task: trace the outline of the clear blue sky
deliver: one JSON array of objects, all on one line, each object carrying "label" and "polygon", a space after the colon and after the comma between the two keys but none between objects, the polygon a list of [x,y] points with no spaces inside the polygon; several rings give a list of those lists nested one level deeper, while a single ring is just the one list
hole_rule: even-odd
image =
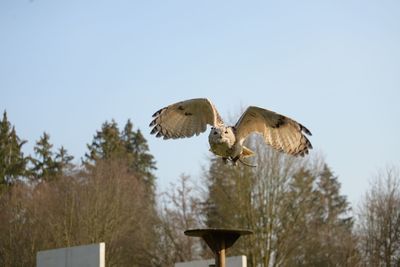
[{"label": "clear blue sky", "polygon": [[114,119],[123,127],[128,118],[142,130],[157,161],[158,184],[161,190],[183,173],[199,177],[202,165],[207,163],[208,152],[207,133],[195,138],[176,141],[164,141],[149,135],[148,125],[154,111],[168,104],[194,97],[208,97],[214,102],[223,117],[228,118],[250,104],[273,110],[292,117],[307,126],[313,133],[311,140],[316,150],[324,154],[327,162],[339,177],[344,192],[354,204],[368,187],[368,180],[379,168],[400,163],[400,1],[144,1],[107,1],[1,0],[0,5],[0,111],[6,110],[20,137],[29,141],[25,148],[25,153],[31,153],[35,142],[45,130],[56,147],[64,145],[78,161],[86,151],[86,146],[104,121]]}]

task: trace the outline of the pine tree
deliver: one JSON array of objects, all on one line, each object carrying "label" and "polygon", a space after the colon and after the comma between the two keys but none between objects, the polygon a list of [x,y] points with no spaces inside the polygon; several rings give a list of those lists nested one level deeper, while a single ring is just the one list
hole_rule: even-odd
[{"label": "pine tree", "polygon": [[19,177],[24,176],[26,172],[27,158],[25,158],[22,151],[22,146],[27,142],[20,139],[16,133],[15,127],[11,127],[11,124],[8,120],[6,111],[4,111],[2,120],[0,122],[0,187],[4,187],[16,182]]},{"label": "pine tree", "polygon": [[230,252],[247,254],[249,266],[353,266],[357,263],[356,242],[351,231],[352,221],[348,214],[349,207],[345,197],[340,194],[340,184],[326,165],[322,172],[310,162],[302,161],[275,151],[267,150],[264,143],[260,147],[256,142],[257,160],[257,168],[225,165],[217,158],[212,159],[206,176],[208,183],[208,194],[205,204],[204,214],[207,226],[212,227],[231,227],[248,228],[254,230],[255,234],[245,238]]},{"label": "pine tree", "polygon": [[343,223],[351,221],[350,217],[346,216],[346,214],[349,210],[349,204],[346,199],[346,197],[340,194],[340,184],[338,181],[337,177],[335,177],[329,167],[325,163],[323,170],[319,176],[318,187],[321,196],[321,200],[324,213],[324,221],[330,223]]},{"label": "pine tree", "polygon": [[340,194],[340,184],[327,165],[325,164],[322,172],[318,173],[314,173],[309,170],[305,169],[300,170],[293,178],[287,200],[289,204],[288,212],[284,222],[285,224],[283,233],[288,233],[284,239],[290,253],[286,255],[286,264],[290,266],[353,266],[356,258],[355,240],[352,233],[352,218],[348,216],[349,206],[344,196]]},{"label": "pine tree", "polygon": [[85,154],[86,159],[85,162],[87,164],[95,164],[99,160],[109,159],[114,158],[124,158],[126,154],[124,145],[121,139],[120,134],[117,123],[113,119],[110,123],[106,121],[102,126],[101,130],[97,131],[91,144],[87,146],[90,152]]},{"label": "pine tree", "polygon": [[235,186],[233,177],[235,176],[235,169],[232,168],[222,163],[220,158],[212,158],[209,170],[206,176],[208,184],[208,197],[205,204],[206,223],[208,227],[228,227],[232,227],[232,224],[237,224],[233,221],[235,210],[231,199],[235,194]]},{"label": "pine tree", "polygon": [[223,163],[221,158],[215,157],[211,159],[211,164],[208,172],[206,176],[208,184],[208,197],[205,204],[206,221],[207,227],[215,227],[244,228],[248,227],[246,219],[247,213],[250,212],[251,193],[253,188],[253,182],[254,176],[251,170],[247,167],[242,165],[234,166]]},{"label": "pine tree", "polygon": [[49,180],[55,178],[56,175],[59,174],[59,169],[57,163],[54,158],[53,154],[54,154],[52,150],[53,146],[50,142],[50,136],[45,131],[37,142],[34,148],[34,151],[37,158],[33,158],[31,159],[33,166],[31,170],[33,174],[33,180],[38,181]]},{"label": "pine tree", "polygon": [[284,249],[280,251],[284,256],[285,265],[290,266],[316,266],[316,262],[319,258],[317,231],[321,225],[320,206],[318,205],[319,193],[315,188],[316,178],[309,169],[301,168],[292,178],[287,196],[285,200],[288,207],[285,212],[286,214],[285,218],[282,222],[283,225],[280,238],[282,241]]},{"label": "pine tree", "polygon": [[320,195],[321,217],[322,225],[320,233],[320,248],[324,253],[325,262],[329,266],[333,266],[338,263],[342,266],[353,266],[352,261],[359,258],[355,249],[355,245],[356,241],[354,235],[352,234],[353,218],[349,215],[350,207],[345,196],[340,194],[340,184],[337,177],[336,178],[326,163],[321,173],[319,174],[317,186]]},{"label": "pine tree", "polygon": [[55,156],[55,158],[54,160],[57,167],[58,173],[60,174],[65,170],[72,168],[73,165],[71,163],[74,157],[68,154],[67,150],[62,146],[61,146]]},{"label": "pine tree", "polygon": [[149,185],[154,186],[154,180],[155,178],[152,172],[156,169],[156,166],[153,155],[149,154],[149,148],[146,140],[139,129],[135,132],[133,129],[133,125],[130,120],[128,120],[121,135],[121,139],[124,144],[128,158],[130,159],[130,165],[134,172],[138,174],[143,177]]},{"label": "pine tree", "polygon": [[85,155],[86,159],[83,161],[89,169],[91,166],[95,165],[98,160],[117,159],[126,161],[132,172],[145,181],[148,186],[150,191],[153,191],[154,183],[155,178],[153,172],[156,168],[154,157],[149,152],[147,141],[142,135],[140,130],[134,131],[133,129],[133,125],[129,119],[121,133],[116,122],[112,119],[111,123],[107,122],[103,123],[101,130],[97,131],[91,144],[87,146],[89,150]]},{"label": "pine tree", "polygon": [[[146,229],[142,231],[146,236],[148,243],[155,245],[159,238],[156,232],[156,226],[155,222],[158,222],[158,215],[156,210],[155,195],[154,176],[152,172],[155,168],[155,163],[152,156],[149,152],[147,142],[139,130],[133,131],[133,124],[128,120],[122,132],[120,131],[116,122],[113,120],[110,122],[106,122],[102,124],[101,130],[97,131],[91,143],[87,145],[88,151],[85,155],[84,162],[88,176],[97,174],[100,166],[101,171],[104,172],[104,166],[119,164],[121,169],[126,169],[130,176],[129,177],[138,183],[138,188],[143,188],[145,193],[138,199],[138,203],[146,203],[146,218],[152,218],[153,225],[146,225]],[[110,170],[110,173],[105,173],[109,177],[115,176],[115,170]],[[132,215],[137,216],[137,214]]]}]

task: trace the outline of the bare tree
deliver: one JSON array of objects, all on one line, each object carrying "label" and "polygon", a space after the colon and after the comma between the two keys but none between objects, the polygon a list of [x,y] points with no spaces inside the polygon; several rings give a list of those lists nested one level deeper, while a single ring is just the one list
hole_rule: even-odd
[{"label": "bare tree", "polygon": [[230,254],[247,254],[249,266],[354,266],[353,255],[355,251],[355,242],[351,231],[352,227],[352,220],[347,214],[349,207],[345,197],[340,194],[340,185],[321,158],[314,158],[298,159],[266,148],[263,140],[251,139],[251,147],[257,151],[256,168],[251,168],[239,165],[234,167],[225,165],[218,159],[213,159],[209,170],[206,174],[208,181],[208,195],[205,212],[207,225],[211,227],[227,227],[248,228],[254,230],[255,234],[243,238],[239,244],[229,250]]},{"label": "bare tree", "polygon": [[161,221],[159,234],[160,240],[158,250],[160,257],[160,266],[174,266],[174,263],[179,262],[192,260],[200,258],[202,247],[199,239],[192,238],[184,235],[184,231],[188,229],[199,228],[202,224],[200,200],[199,196],[191,182],[190,177],[185,175],[181,175],[178,184],[172,184],[168,190],[162,194],[160,212]]},{"label": "bare tree", "polygon": [[34,266],[35,259],[37,248],[40,244],[41,234],[45,235],[47,232],[41,232],[39,228],[34,227],[35,224],[29,215],[31,211],[29,206],[32,204],[30,196],[32,192],[25,184],[18,183],[11,188],[8,192],[0,197],[0,249],[0,266],[10,267],[11,266]]},{"label": "bare tree", "polygon": [[392,167],[387,167],[385,171],[378,174],[373,181],[371,187],[365,195],[361,203],[358,213],[358,230],[360,241],[360,249],[363,256],[363,266],[400,266],[400,177],[398,168]]},{"label": "bare tree", "polygon": [[2,208],[0,230],[0,266],[34,266],[36,253],[39,250],[101,242],[106,242],[107,246],[106,262],[108,266],[155,266],[154,262],[157,237],[155,232],[158,219],[154,213],[152,198],[146,197],[147,191],[142,179],[138,179],[130,170],[126,162],[119,160],[107,160],[98,162],[89,172],[77,173],[70,177],[62,176],[50,182],[43,182],[34,187],[26,185],[15,186],[6,199],[5,195],[0,202]]},{"label": "bare tree", "polygon": [[256,234],[244,237],[238,245],[230,249],[230,254],[247,254],[250,266],[274,266],[277,261],[278,234],[282,226],[282,217],[286,208],[285,201],[285,193],[288,189],[290,179],[302,163],[292,157],[288,157],[272,150],[266,149],[262,140],[252,139],[251,147],[255,147],[257,155],[256,162],[251,162],[258,166],[254,169],[241,165],[234,167],[225,165],[218,159],[214,159],[207,175],[209,193],[206,208],[207,226],[212,227],[223,227],[246,228],[254,230]]}]

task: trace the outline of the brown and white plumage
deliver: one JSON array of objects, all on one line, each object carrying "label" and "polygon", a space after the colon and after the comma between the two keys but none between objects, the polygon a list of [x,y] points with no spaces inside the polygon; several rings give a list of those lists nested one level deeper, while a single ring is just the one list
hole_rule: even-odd
[{"label": "brown and white plumage", "polygon": [[208,99],[198,98],[199,99],[194,99],[183,101],[170,105],[159,110],[153,114],[154,118],[150,125],[150,127],[154,126],[150,134],[156,134],[157,138],[163,136],[164,139],[173,139],[189,137],[196,135],[206,131],[208,125],[215,126],[222,125],[223,122],[215,107]]},{"label": "brown and white plumage", "polygon": [[275,149],[295,156],[308,154],[309,150],[313,147],[305,135],[311,135],[311,132],[301,124],[287,117],[268,110],[253,106],[249,107],[242,115],[235,126],[226,126],[222,120],[215,107],[210,100],[203,98],[198,98],[179,102],[161,109],[153,114],[154,120],[149,124],[152,128],[151,134],[168,139],[173,139],[189,137],[199,134],[206,131],[207,125],[211,125],[211,131],[209,135],[210,150],[215,154],[221,156],[224,160],[229,159],[235,162],[246,156],[250,155],[252,151],[243,146],[243,142],[250,134],[255,132],[262,135],[266,143]]},{"label": "brown and white plumage", "polygon": [[243,142],[249,134],[256,132],[262,135],[266,143],[278,150],[295,156],[300,155],[308,154],[308,149],[312,148],[311,143],[304,134],[311,135],[311,132],[305,127],[299,123],[287,117],[268,110],[253,106],[251,106],[244,112],[236,124],[235,127],[237,131],[236,136],[239,140],[239,142]]}]

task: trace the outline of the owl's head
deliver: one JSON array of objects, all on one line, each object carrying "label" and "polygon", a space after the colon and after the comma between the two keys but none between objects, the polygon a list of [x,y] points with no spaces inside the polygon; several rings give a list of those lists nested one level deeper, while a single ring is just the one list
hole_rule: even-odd
[{"label": "owl's head", "polygon": [[211,139],[216,142],[227,142],[231,144],[233,144],[235,140],[235,135],[233,131],[232,127],[227,127],[224,126],[220,127],[211,127],[211,131],[209,137]]}]

